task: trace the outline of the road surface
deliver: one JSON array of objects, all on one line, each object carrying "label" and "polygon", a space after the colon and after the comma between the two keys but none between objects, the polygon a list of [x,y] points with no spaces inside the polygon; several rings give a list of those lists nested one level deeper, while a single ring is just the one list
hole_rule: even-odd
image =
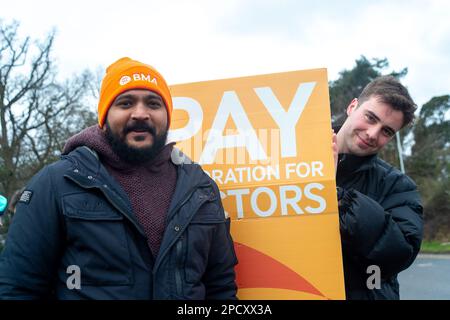
[{"label": "road surface", "polygon": [[400,300],[450,300],[450,255],[440,255],[420,254],[412,265],[406,270],[400,273],[398,277],[400,285]]}]

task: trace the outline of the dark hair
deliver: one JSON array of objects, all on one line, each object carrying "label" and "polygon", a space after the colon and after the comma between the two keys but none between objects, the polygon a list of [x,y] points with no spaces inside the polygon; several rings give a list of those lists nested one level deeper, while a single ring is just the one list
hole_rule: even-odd
[{"label": "dark hair", "polygon": [[402,128],[407,125],[413,122],[415,116],[414,115],[417,106],[412,99],[406,87],[404,87],[394,76],[381,76],[369,83],[363,90],[358,99],[360,104],[361,104],[373,96],[377,97],[379,101],[388,104],[395,110],[401,111],[404,115]]}]

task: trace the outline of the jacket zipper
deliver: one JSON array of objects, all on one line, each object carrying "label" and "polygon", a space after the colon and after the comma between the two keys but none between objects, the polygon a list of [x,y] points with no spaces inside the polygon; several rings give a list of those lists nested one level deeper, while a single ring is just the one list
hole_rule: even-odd
[{"label": "jacket zipper", "polygon": [[181,272],[183,265],[182,267],[182,262],[183,242],[182,244],[183,238],[183,234],[179,239],[176,246],[176,262],[175,275],[176,289],[178,297],[181,297],[182,293],[182,285]]},{"label": "jacket zipper", "polygon": [[[182,266],[181,265],[181,257],[183,245],[181,242],[183,236],[182,232],[184,232],[184,228],[180,230],[180,236],[174,238],[172,242],[161,255],[158,255],[158,260],[154,267],[152,271],[153,275],[153,283],[156,283],[156,272],[158,269],[164,256],[165,256],[174,242],[178,240],[175,250],[176,250],[177,265],[175,269],[175,285],[178,295],[181,295],[182,284],[181,273]],[[196,212],[207,200],[208,202],[208,197],[204,197],[206,198],[201,199],[200,203],[195,208],[194,212]],[[194,188],[194,191],[190,192],[188,197],[183,200],[182,204],[184,204],[190,199],[196,188]],[[155,291],[156,289],[154,285],[153,290],[153,298],[157,299]],[[193,214],[190,219],[186,222],[185,226],[189,225],[193,216]],[[182,205],[176,207],[177,211]]]},{"label": "jacket zipper", "polygon": [[[159,266],[160,262],[159,261],[161,261],[163,256],[167,253],[172,244],[181,236],[184,231],[185,227],[190,223],[190,221],[193,217],[192,215],[191,218],[187,221],[185,225],[180,228],[179,233],[180,235],[176,237],[172,240],[172,242],[165,250],[161,255],[161,259],[157,259],[159,260],[154,269],[153,271],[155,272]],[[194,208],[196,209],[192,211],[196,212],[207,200],[207,198],[205,198],[201,200],[201,202]],[[193,193],[191,193],[188,199],[187,200],[189,199],[192,194]],[[185,204],[188,201],[184,201]]]}]

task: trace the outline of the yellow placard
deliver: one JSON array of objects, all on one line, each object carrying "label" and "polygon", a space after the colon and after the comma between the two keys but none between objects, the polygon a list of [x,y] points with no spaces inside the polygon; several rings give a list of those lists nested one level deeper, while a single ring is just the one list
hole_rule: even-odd
[{"label": "yellow placard", "polygon": [[177,146],[194,161],[200,163],[204,169],[219,186],[225,210],[232,220],[231,230],[239,262],[236,269],[239,299],[345,299],[334,168],[331,144],[331,120],[326,69],[309,70],[175,85],[171,87],[174,104],[169,140],[177,142]]}]

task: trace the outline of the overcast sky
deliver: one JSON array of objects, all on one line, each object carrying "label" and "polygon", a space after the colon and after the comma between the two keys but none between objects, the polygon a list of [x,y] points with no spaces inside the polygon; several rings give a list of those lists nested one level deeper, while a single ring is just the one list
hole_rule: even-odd
[{"label": "overcast sky", "polygon": [[94,70],[100,66],[105,67],[122,56],[127,56],[153,65],[164,75],[169,84],[174,84],[233,77],[326,67],[330,81],[336,79],[339,71],[353,67],[355,59],[363,55],[369,58],[388,58],[391,69],[398,70],[408,66],[409,72],[403,81],[409,88],[413,97],[420,106],[435,95],[450,94],[450,0],[395,0],[359,1],[249,0],[192,0],[188,1],[176,0],[84,0],[70,1],[32,0],[0,0],[0,18],[7,23],[16,20],[20,22],[20,35],[43,39],[55,27],[57,31],[53,55],[57,62],[62,76],[80,72],[85,68]]}]

